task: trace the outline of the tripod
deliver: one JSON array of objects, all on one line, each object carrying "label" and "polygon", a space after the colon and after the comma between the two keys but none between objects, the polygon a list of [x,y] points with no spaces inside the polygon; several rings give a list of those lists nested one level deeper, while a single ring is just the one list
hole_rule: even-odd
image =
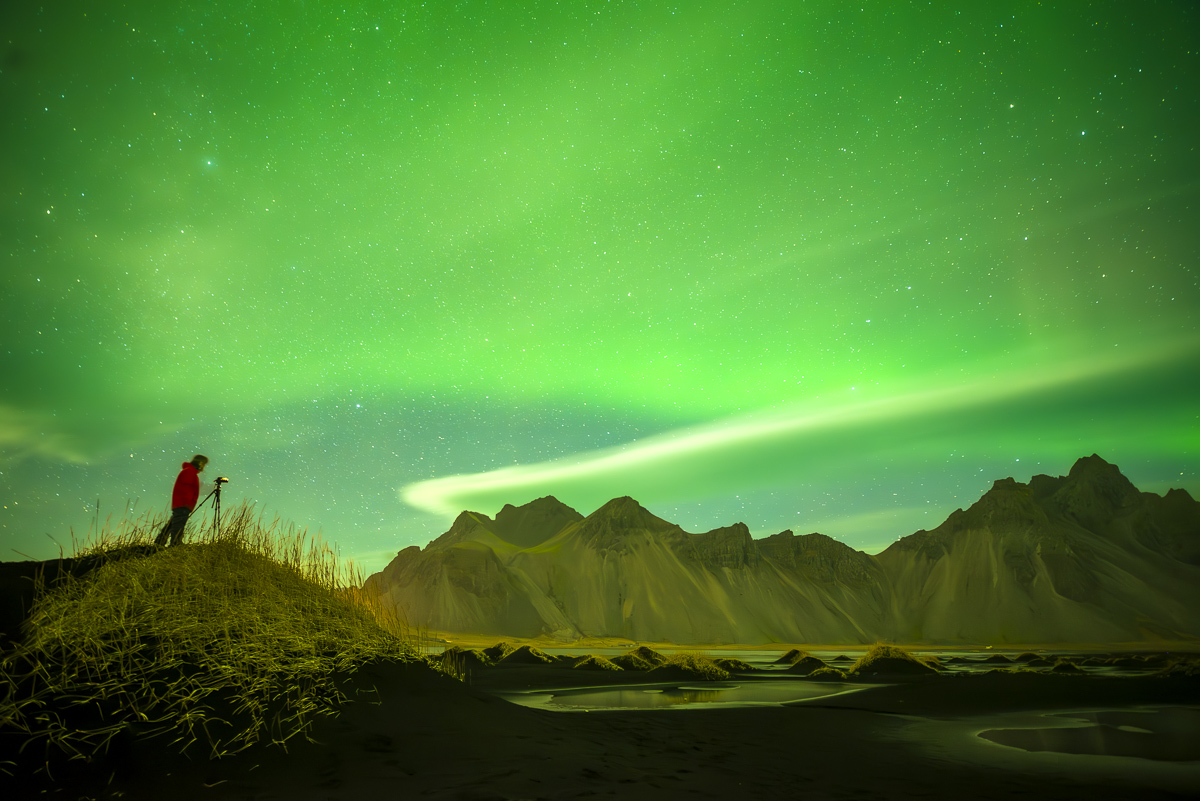
[{"label": "tripod", "polygon": [[213,530],[218,536],[220,532],[220,522],[221,492],[223,484],[230,480],[225,477],[219,477],[214,480],[214,488],[205,499],[195,506],[195,510],[198,510],[211,499],[213,500],[214,514]]}]

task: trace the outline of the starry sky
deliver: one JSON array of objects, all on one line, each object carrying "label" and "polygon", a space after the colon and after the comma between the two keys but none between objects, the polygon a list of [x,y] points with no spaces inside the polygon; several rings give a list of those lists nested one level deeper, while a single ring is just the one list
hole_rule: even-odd
[{"label": "starry sky", "polygon": [[487,513],[551,493],[585,514],[621,494],[693,532],[744,521],[754,534],[820,531],[872,552],[973,502],[998,478],[1065,474],[1076,458],[1098,452],[1144,490],[1200,489],[1200,138],[1200,10],[1191,2],[385,2],[8,2],[0,11],[0,559],[47,558],[104,521],[166,512],[178,465],[199,451],[212,459],[202,479],[229,476],[224,499],[317,531],[370,573],[403,547],[433,540],[463,508]]}]

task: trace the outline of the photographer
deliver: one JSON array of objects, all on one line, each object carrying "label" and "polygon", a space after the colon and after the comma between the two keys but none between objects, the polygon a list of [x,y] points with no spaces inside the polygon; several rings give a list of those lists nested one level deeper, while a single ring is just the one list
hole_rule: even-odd
[{"label": "photographer", "polygon": [[172,516],[156,537],[155,544],[159,546],[180,544],[183,538],[185,525],[198,500],[199,494],[199,473],[203,471],[208,461],[207,456],[196,454],[190,462],[183,463],[182,468],[175,482],[172,497]]}]

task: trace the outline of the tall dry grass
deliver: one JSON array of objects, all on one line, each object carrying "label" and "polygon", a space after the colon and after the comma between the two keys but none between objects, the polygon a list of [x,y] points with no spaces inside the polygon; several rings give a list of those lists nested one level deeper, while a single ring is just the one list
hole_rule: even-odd
[{"label": "tall dry grass", "polygon": [[205,526],[184,545],[162,549],[151,545],[162,521],[149,518],[105,528],[77,547],[77,556],[90,557],[98,565],[83,577],[68,577],[48,590],[41,587],[17,649],[0,658],[0,728],[22,732],[26,748],[43,752],[48,765],[58,756],[87,759],[124,731],[140,736],[166,736],[182,752],[197,747],[218,758],[263,741],[284,746],[293,737],[306,735],[316,718],[334,714],[345,701],[346,680],[362,664],[377,660],[422,660],[421,635],[360,591],[360,574],[318,538],[278,521],[266,524],[243,505],[223,515],[221,530]]}]

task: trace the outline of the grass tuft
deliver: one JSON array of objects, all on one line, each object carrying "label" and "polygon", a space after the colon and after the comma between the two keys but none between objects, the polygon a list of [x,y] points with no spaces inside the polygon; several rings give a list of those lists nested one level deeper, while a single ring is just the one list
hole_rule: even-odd
[{"label": "grass tuft", "polygon": [[121,733],[167,737],[183,753],[197,746],[215,759],[264,741],[283,746],[293,737],[306,735],[317,717],[334,714],[346,699],[339,687],[361,665],[375,660],[417,661],[422,658],[414,633],[355,588],[361,584],[352,565],[340,563],[332,549],[302,530],[256,520],[245,505],[226,516],[223,529],[194,536],[192,543],[164,549],[151,546],[158,522],[126,525],[82,549],[79,555],[97,557],[97,566],[84,576],[70,576],[39,592],[17,648],[0,658],[0,728],[23,733],[26,746],[50,764],[58,757],[90,759]]}]

